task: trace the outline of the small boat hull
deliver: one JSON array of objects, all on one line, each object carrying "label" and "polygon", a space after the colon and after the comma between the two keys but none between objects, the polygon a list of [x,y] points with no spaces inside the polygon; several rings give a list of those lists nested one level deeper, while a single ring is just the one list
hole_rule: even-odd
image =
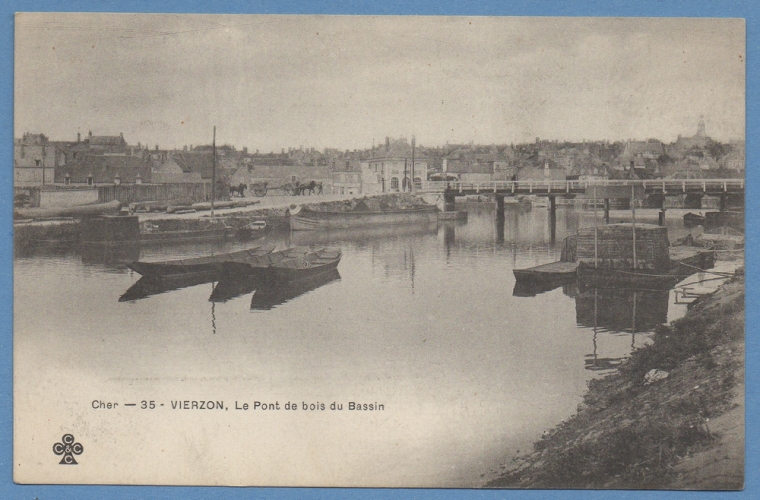
[{"label": "small boat hull", "polygon": [[566,281],[575,279],[577,274],[578,264],[574,262],[555,262],[547,264],[541,265],[525,269],[515,269],[513,272],[517,282],[552,283]]},{"label": "small boat hull", "polygon": [[257,258],[271,253],[275,246],[271,245],[263,245],[240,251],[215,255],[165,261],[147,262],[136,261],[126,264],[129,268],[144,276],[164,279],[181,277],[185,278],[196,277],[200,278],[207,277],[213,280],[222,270],[222,264],[227,261],[232,261],[247,258]]},{"label": "small boat hull", "polygon": [[233,260],[228,260],[221,265],[222,275],[228,278],[256,276],[263,280],[269,280],[279,282],[305,278],[318,275],[336,269],[341,257],[341,251],[333,249],[302,247],[295,247],[279,252],[275,252],[263,256]]},{"label": "small boat hull", "polygon": [[291,216],[291,229],[295,231],[303,231],[327,229],[343,229],[382,225],[421,223],[436,221],[438,209],[434,206],[375,212],[358,211],[354,212],[341,212],[317,211],[304,207],[296,214]]}]

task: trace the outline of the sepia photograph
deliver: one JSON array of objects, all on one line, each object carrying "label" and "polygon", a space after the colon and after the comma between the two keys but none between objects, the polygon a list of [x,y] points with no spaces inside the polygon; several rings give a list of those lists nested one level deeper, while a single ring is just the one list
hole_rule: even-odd
[{"label": "sepia photograph", "polygon": [[741,18],[289,15],[19,12],[13,20],[13,481],[18,484],[395,488],[651,490],[743,490],[745,483],[745,195],[746,22]]}]

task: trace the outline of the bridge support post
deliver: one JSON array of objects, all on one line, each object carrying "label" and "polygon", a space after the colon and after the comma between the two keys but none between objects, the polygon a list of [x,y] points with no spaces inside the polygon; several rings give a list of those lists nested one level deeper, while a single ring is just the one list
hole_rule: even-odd
[{"label": "bridge support post", "polygon": [[605,197],[604,202],[604,214],[605,224],[609,224],[610,222],[610,199]]},{"label": "bridge support post", "polygon": [[444,211],[455,211],[455,192],[451,188],[447,187],[443,194],[444,202]]},{"label": "bridge support post", "polygon": [[498,219],[502,219],[504,218],[505,208],[505,200],[504,195],[497,195],[499,194],[495,195],[497,206],[496,215]]},{"label": "bridge support post", "polygon": [[719,210],[722,212],[726,210],[727,204],[727,195],[725,194],[721,194],[720,197],[720,201]]},{"label": "bridge support post", "polygon": [[660,205],[660,211],[658,215],[658,220],[659,226],[664,226],[665,224],[665,216],[666,212],[665,205],[665,197],[664,194],[661,198]]},{"label": "bridge support post", "polygon": [[554,243],[556,240],[556,196],[549,196],[550,206],[549,214],[550,218],[550,235],[551,243]]}]

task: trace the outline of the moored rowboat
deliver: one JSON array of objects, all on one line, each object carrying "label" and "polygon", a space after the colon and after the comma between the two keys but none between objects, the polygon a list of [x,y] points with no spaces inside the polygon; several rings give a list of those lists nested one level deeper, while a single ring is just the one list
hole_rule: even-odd
[{"label": "moored rowboat", "polygon": [[264,279],[273,279],[277,281],[284,281],[303,278],[320,274],[336,268],[341,258],[340,250],[331,248],[297,247],[292,247],[285,250],[257,256],[229,259],[221,265],[222,274],[228,278],[257,276]]},{"label": "moored rowboat", "polygon": [[130,268],[143,276],[155,278],[174,278],[195,276],[212,278],[218,275],[222,268],[222,263],[237,259],[252,259],[267,255],[274,249],[274,245],[262,245],[239,251],[221,254],[153,262],[135,261],[126,265]]}]

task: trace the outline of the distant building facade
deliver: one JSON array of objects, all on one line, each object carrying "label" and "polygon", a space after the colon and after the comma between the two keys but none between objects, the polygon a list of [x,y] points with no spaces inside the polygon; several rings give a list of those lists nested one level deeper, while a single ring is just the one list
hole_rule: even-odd
[{"label": "distant building facade", "polygon": [[54,183],[57,160],[57,149],[44,134],[24,133],[21,139],[14,140],[14,184],[18,186],[26,186],[48,184]]},{"label": "distant building facade", "polygon": [[366,160],[369,169],[380,176],[381,192],[391,192],[410,191],[412,180],[417,187],[421,187],[422,181],[427,179],[428,159],[418,153],[413,155],[413,149],[404,137],[397,140],[386,137],[385,146],[374,151],[372,157]]}]

